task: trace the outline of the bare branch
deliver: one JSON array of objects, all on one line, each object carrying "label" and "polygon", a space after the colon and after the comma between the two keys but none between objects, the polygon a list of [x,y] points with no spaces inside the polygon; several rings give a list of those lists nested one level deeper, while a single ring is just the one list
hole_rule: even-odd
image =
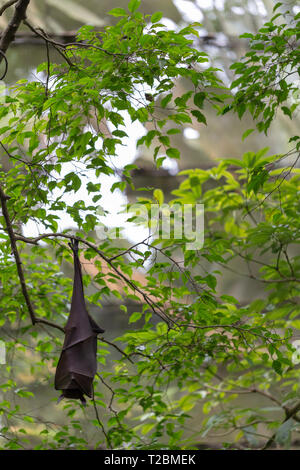
[{"label": "bare branch", "polygon": [[[297,402],[295,406],[294,404],[294,407],[290,409],[286,409],[286,414],[285,418],[281,424],[282,425],[291,418],[298,422],[297,415],[296,417],[297,414],[300,410],[300,402]],[[261,449],[262,450],[267,450],[273,443],[275,441],[276,433],[274,433],[268,440],[265,444]]]},{"label": "bare branch", "polygon": [[98,339],[103,342],[107,344],[112,346],[113,347],[125,357],[133,364],[134,363],[128,355],[120,348],[115,344],[102,337],[99,337]]},{"label": "bare branch", "polygon": [[2,15],[6,9],[13,5],[13,4],[17,3],[18,0],[13,0],[9,1],[3,5],[0,9],[0,16],[2,16]]},{"label": "bare branch", "polygon": [[8,62],[6,56],[3,51],[0,50],[0,57],[2,57],[4,59],[5,63],[5,69],[2,76],[1,76],[0,80],[3,80],[5,78],[8,68]]},{"label": "bare branch", "polygon": [[50,43],[57,51],[66,61],[70,67],[73,67],[74,65],[71,61],[62,51],[63,48],[64,50],[64,45],[63,43],[59,43],[53,39],[52,39],[40,28],[38,29],[33,26],[25,19],[23,22],[35,35],[43,39],[46,43],[47,47],[47,52]]},{"label": "bare branch", "polygon": [[81,42],[69,42],[65,43],[59,42],[53,39],[52,39],[48,36],[40,29],[38,30],[33,26],[25,19],[24,20],[24,24],[33,32],[38,36],[39,36],[52,45],[60,48],[65,49],[68,47],[72,47],[91,48],[99,50],[104,53],[111,56],[115,56],[124,57],[128,56],[128,53],[117,53],[109,51],[99,46],[92,44]]},{"label": "bare branch", "polygon": [[[29,4],[30,0],[19,0],[16,5],[14,13],[3,34],[1,38],[0,45],[0,50],[5,54],[10,44],[14,39],[17,31],[21,23],[26,17],[26,11]],[[1,53],[0,58],[0,63],[2,62],[3,56]]]},{"label": "bare branch", "polygon": [[48,320],[41,318],[37,318],[36,316],[35,320],[35,324],[40,323],[50,326],[59,330],[64,333],[65,333],[65,329],[61,326]]}]

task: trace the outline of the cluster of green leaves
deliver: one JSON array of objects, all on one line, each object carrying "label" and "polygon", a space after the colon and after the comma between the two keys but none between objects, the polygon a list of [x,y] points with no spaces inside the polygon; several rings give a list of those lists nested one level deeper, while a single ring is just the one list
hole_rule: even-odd
[{"label": "cluster of green leaves", "polygon": [[223,109],[223,113],[233,109],[241,119],[247,109],[255,119],[259,119],[257,126],[259,131],[267,132],[278,108],[285,114],[291,118],[299,105],[299,84],[300,70],[299,66],[300,56],[299,48],[300,30],[300,14],[295,14],[286,8],[284,13],[279,12],[283,4],[279,2],[274,6],[274,15],[256,34],[246,33],[240,37],[250,39],[249,50],[243,60],[230,66],[238,77],[231,84],[231,89],[237,89],[233,102]]},{"label": "cluster of green leaves", "polygon": [[[1,265],[0,288],[1,326],[10,357],[1,391],[4,397],[0,405],[1,435],[5,437],[4,448],[18,448],[34,444],[36,448],[85,448],[103,445],[115,448],[191,448],[220,429],[226,435],[224,447],[234,439],[246,447],[256,446],[264,434],[276,433],[277,442],[286,446],[298,424],[296,414],[288,416],[299,396],[298,370],[293,361],[292,335],[299,327],[299,307],[300,257],[295,253],[299,239],[299,172],[293,166],[283,175],[281,170],[266,171],[266,166],[277,160],[278,156],[266,156],[266,151],[245,154],[241,160],[226,160],[211,170],[196,169],[184,172],[186,178],[174,194],[173,204],[205,203],[205,245],[199,252],[185,249],[187,240],[166,239],[146,240],[131,249],[125,249],[108,240],[101,242],[92,234],[99,221],[98,203],[101,198],[100,175],[115,174],[110,158],[118,156],[118,146],[127,142],[124,114],[148,128],[136,144],[153,148],[153,156],[158,168],[166,157],[179,158],[179,150],[172,145],[172,135],[179,132],[184,124],[193,122],[206,123],[203,108],[206,100],[220,108],[228,98],[215,70],[207,66],[208,56],[194,47],[192,38],[197,36],[197,23],[178,31],[169,31],[160,23],[161,13],[144,17],[138,10],[139,0],[131,0],[127,9],[115,8],[109,13],[122,19],[100,33],[87,26],[79,31],[77,44],[66,48],[64,65],[42,64],[37,70],[46,74],[45,81],[18,82],[0,110],[2,146],[10,160],[11,168],[0,173],[0,184],[10,198],[6,203],[16,237],[28,221],[42,223],[48,234],[43,248],[17,240],[30,298],[38,317],[62,326],[67,315],[71,284],[59,271],[60,263],[72,260],[63,234],[56,234],[60,212],[65,211],[72,217],[87,260],[91,260],[100,271],[93,279],[96,290],[88,299],[99,307],[107,294],[125,301],[121,308],[128,322],[128,330],[113,342],[100,339],[98,351],[99,372],[95,381],[95,399],[83,416],[80,404],[70,401],[63,405],[66,422],[43,420],[24,411],[12,396],[31,402],[32,392],[19,385],[20,352],[32,360],[30,372],[33,376],[39,372],[45,381],[52,377],[62,341],[60,333],[29,326],[29,318],[19,283],[3,216],[1,222],[0,261]],[[285,75],[294,72],[297,50],[289,43],[298,25],[297,14],[289,24],[275,24],[274,17],[253,40],[249,54],[235,68],[240,77],[233,87],[240,87],[225,111],[233,108],[241,118],[247,107],[257,119],[263,113],[259,130],[267,130],[276,110],[294,93],[296,87],[286,81]],[[244,304],[219,287],[227,268],[238,277],[245,276],[257,286],[257,297]],[[241,402],[241,397],[259,394],[276,407],[258,406]],[[86,185],[87,193],[93,193],[93,205],[87,206],[80,196],[83,174],[92,178]],[[156,190],[152,198],[139,200],[148,208],[154,203],[163,204],[163,191]],[[131,184],[130,165],[124,168],[124,180],[112,186],[124,191],[127,184]],[[91,439],[83,424],[86,419],[98,431],[96,439]],[[174,83],[183,79],[189,91],[178,96]],[[74,204],[65,202],[63,196],[73,192]],[[135,276],[142,267],[145,273],[144,283]],[[128,313],[128,302],[134,302],[134,312]],[[124,283],[122,298],[117,287]],[[34,426],[34,438],[28,438]],[[282,38],[287,47],[282,51]]]},{"label": "cluster of green leaves", "polygon": [[[110,381],[127,385],[116,390],[121,403],[126,403],[126,414],[139,405],[142,409],[142,421],[133,431],[140,431],[135,446],[158,448],[163,443],[171,448],[191,446],[200,439],[220,433],[226,435],[231,431],[236,442],[241,440],[245,448],[260,445],[263,433],[276,432],[276,441],[282,445],[288,445],[292,430],[298,430],[298,422],[282,423],[282,412],[293,404],[299,395],[299,372],[292,359],[295,351],[292,342],[294,333],[299,327],[299,310],[300,256],[296,254],[299,243],[299,170],[293,170],[290,180],[280,180],[280,191],[274,191],[274,179],[279,178],[279,171],[275,170],[260,186],[251,184],[256,168],[273,160],[277,156],[265,157],[266,149],[256,154],[247,152],[241,160],[226,160],[211,170],[196,169],[182,172],[189,176],[175,192],[176,198],[171,203],[195,204],[200,201],[204,203],[206,216],[205,244],[201,252],[185,251],[184,241],[161,239],[153,243],[153,250],[161,249],[167,261],[153,264],[147,277],[149,291],[177,323],[171,327],[159,322],[154,329],[147,316],[143,330],[127,332],[119,339],[127,345],[125,351],[128,356],[139,358],[135,372],[123,361]],[[248,304],[240,305],[239,301],[230,295],[216,295],[217,278],[225,275],[227,269],[234,272],[237,278],[247,277],[258,293]],[[250,401],[254,393],[267,397],[274,406],[253,407],[247,403],[242,408],[241,399],[245,394]],[[201,425],[195,423],[196,433],[185,432],[187,420],[194,423],[193,416],[209,415]],[[183,265],[176,265],[179,251],[183,254]],[[141,317],[133,313],[131,321],[136,322]],[[115,427],[107,430],[115,435],[118,422]],[[157,279],[168,287],[157,286]],[[140,257],[147,258],[147,254],[140,253]],[[192,295],[192,303],[187,302]]]},{"label": "cluster of green leaves", "polygon": [[[151,123],[153,128],[137,142],[149,146],[156,136],[159,143],[153,153],[159,167],[165,157],[156,158],[159,153],[174,158],[179,158],[179,151],[171,145],[172,134],[178,133],[182,124],[192,122],[192,115],[200,122],[205,123],[205,117],[200,110],[206,98],[216,102],[222,99],[213,91],[222,86],[212,67],[201,71],[200,64],[208,61],[207,55],[193,47],[192,36],[197,36],[196,24],[185,28],[178,32],[168,31],[158,22],[161,16],[157,14],[149,18],[136,11],[137,4],[130,7],[130,14],[119,8],[112,10],[111,15],[123,17],[115,26],[107,27],[103,33],[99,33],[89,26],[82,27],[78,34],[78,41],[84,41],[83,47],[69,47],[66,52],[68,67],[52,65],[42,64],[37,71],[48,74],[46,84],[39,81],[20,81],[15,87],[15,92],[6,98],[7,106],[2,106],[0,115],[5,125],[1,127],[2,144],[6,146],[10,159],[20,162],[24,187],[26,187],[28,207],[33,207],[41,201],[45,204],[49,203],[49,195],[59,193],[48,208],[53,211],[67,211],[79,227],[87,231],[93,229],[97,221],[95,215],[96,207],[86,207],[84,201],[78,199],[73,206],[68,206],[61,198],[62,193],[72,192],[76,193],[82,189],[81,177],[88,169],[90,178],[93,172],[97,181],[100,174],[114,174],[108,159],[117,155],[117,149],[127,136],[124,120],[124,113],[128,113],[132,122]],[[191,90],[172,100],[175,81],[181,78],[189,81]],[[48,228],[56,230],[55,218],[49,212],[38,216]],[[101,197],[100,184],[87,183],[87,191],[95,194],[92,200],[96,203]],[[113,189],[118,187],[123,190],[126,183],[130,183],[130,165],[124,168],[125,180],[115,184]],[[173,101],[164,120],[159,115],[158,110],[166,107]],[[75,170],[64,174],[63,165],[71,162]],[[27,221],[34,216],[29,211]],[[161,107],[156,105],[161,97]],[[84,212],[88,213],[87,218],[82,217]],[[81,166],[76,167],[76,162],[80,162]]]}]

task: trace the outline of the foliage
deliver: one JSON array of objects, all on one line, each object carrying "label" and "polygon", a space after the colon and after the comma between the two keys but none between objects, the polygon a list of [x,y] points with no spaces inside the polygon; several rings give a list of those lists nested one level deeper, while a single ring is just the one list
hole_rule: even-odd
[{"label": "foliage", "polygon": [[293,113],[298,108],[299,94],[299,87],[297,83],[297,76],[299,76],[299,39],[300,13],[294,14],[288,10],[284,14],[277,12],[283,4],[278,2],[274,8],[274,16],[255,34],[245,33],[241,37],[250,39],[250,50],[246,54],[244,60],[234,64],[231,67],[239,77],[232,83],[231,88],[239,87],[233,102],[223,112],[233,108],[241,118],[247,109],[256,119],[260,119],[257,124],[258,130],[266,133],[273,119],[276,112],[279,108],[292,119]]},{"label": "foliage", "polygon": [[[193,38],[197,36],[197,23],[176,32],[166,30],[160,23],[161,13],[145,16],[138,12],[139,0],[131,0],[127,9],[116,8],[109,13],[122,19],[99,34],[89,25],[80,29],[76,45],[65,48],[63,65],[44,63],[37,70],[45,76],[44,82],[22,80],[12,89],[0,111],[2,147],[10,159],[11,169],[0,174],[0,186],[9,199],[2,198],[2,208],[6,206],[20,255],[27,288],[36,317],[44,321],[31,326],[16,264],[11,252],[11,236],[7,233],[8,221],[1,216],[1,325],[11,363],[3,367],[2,400],[0,405],[3,447],[11,449],[31,446],[30,426],[35,425],[38,432],[33,443],[37,449],[103,446],[114,448],[193,448],[202,440],[221,433],[225,448],[232,444],[246,448],[271,445],[274,440],[286,447],[298,426],[299,374],[294,359],[293,334],[299,327],[300,256],[296,254],[299,241],[299,171],[295,168],[275,169],[279,155],[267,156],[267,148],[256,154],[248,152],[239,160],[228,159],[209,170],[196,169],[183,172],[186,177],[174,194],[173,204],[205,203],[205,245],[200,251],[186,250],[187,239],[148,239],[127,251],[108,241],[99,241],[95,236],[101,199],[100,175],[115,174],[111,160],[117,158],[119,146],[126,143],[125,115],[145,126],[145,133],[136,144],[153,148],[153,157],[159,169],[166,156],[179,159],[179,152],[172,144],[172,136],[194,119],[205,126],[204,104],[209,103],[222,113],[233,109],[242,117],[247,108],[259,121],[258,130],[267,131],[278,107],[292,115],[296,108],[287,101],[296,88],[288,79],[291,73],[299,73],[296,64],[297,48],[290,45],[291,38],[299,39],[299,14],[287,24],[271,19],[251,42],[250,53],[233,68],[239,77],[231,86],[239,91],[231,95],[218,78],[217,70],[208,66],[208,56],[194,47]],[[28,353],[32,375],[39,373],[51,383],[63,336],[53,326],[64,327],[72,283],[60,273],[61,262],[71,260],[67,242],[71,236],[80,237],[86,260],[94,259],[100,273],[92,280],[98,290],[88,299],[97,306],[108,293],[119,298],[119,291],[110,289],[111,283],[124,282],[123,312],[127,311],[126,300],[136,301],[136,310],[128,318],[128,331],[111,342],[101,336],[98,351],[99,370],[95,385],[95,397],[84,416],[98,432],[94,440],[83,432],[82,407],[72,400],[62,404],[69,420],[62,424],[40,419],[12,396],[33,402],[32,392],[18,386],[14,373],[15,355]],[[257,285],[257,297],[246,305],[217,288],[227,269],[234,271],[237,277],[246,276]],[[27,221],[35,221],[45,228],[46,233],[34,240],[19,233]],[[59,216],[65,210],[73,219],[76,230],[57,233]],[[130,174],[134,165],[123,168],[123,178],[111,188],[112,192],[133,184]],[[85,189],[93,195],[94,205],[87,207],[81,195],[85,173],[90,179]],[[156,191],[152,197],[138,199],[149,210],[152,203],[163,203],[163,193]],[[263,396],[267,406],[249,406],[241,397]],[[180,95],[174,93],[176,80],[187,81],[189,91]],[[135,279],[133,274],[143,266],[146,272],[145,285]],[[72,204],[63,199],[68,192],[75,198]],[[110,361],[110,355],[117,350],[121,358]],[[109,267],[109,275],[103,271],[103,263]]]}]

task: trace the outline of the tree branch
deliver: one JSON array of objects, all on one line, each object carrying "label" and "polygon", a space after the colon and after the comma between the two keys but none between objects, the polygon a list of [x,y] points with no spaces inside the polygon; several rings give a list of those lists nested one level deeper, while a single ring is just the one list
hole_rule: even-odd
[{"label": "tree branch", "polygon": [[0,197],[3,217],[4,217],[6,224],[12,250],[16,262],[17,270],[20,281],[22,291],[30,316],[33,326],[36,322],[36,318],[33,306],[32,306],[30,298],[28,292],[22,267],[22,264],[19,253],[17,248],[16,241],[12,225],[8,211],[7,206],[7,201],[11,198],[5,194],[0,184]]},{"label": "tree branch", "polygon": [[137,292],[142,296],[153,312],[155,314],[161,318],[165,322],[178,326],[176,322],[168,315],[164,311],[162,308],[155,304],[153,300],[141,289],[130,279],[121,272],[104,253],[100,250],[92,243],[79,237],[73,235],[69,235],[65,233],[50,233],[48,234],[43,234],[37,237],[33,238],[28,238],[21,235],[14,234],[15,239],[22,241],[26,243],[37,244],[41,240],[47,238],[55,238],[59,237],[78,240],[80,242],[93,249],[112,269],[119,277],[123,279],[126,284],[130,286],[133,290]]},{"label": "tree branch", "polygon": [[[287,421],[292,418],[298,421],[296,415],[300,410],[300,400],[294,407],[290,409],[286,409],[286,414],[285,418],[281,424],[282,425]],[[268,440],[261,450],[267,450],[273,443],[275,439],[276,435],[276,433],[274,433]]]},{"label": "tree branch", "polygon": [[30,24],[26,19],[23,20],[24,24],[38,37],[42,38],[46,43],[46,44],[48,48],[50,43],[55,49],[64,59],[68,63],[70,67],[73,67],[74,65],[72,62],[61,50],[65,48],[62,45],[53,39],[50,38],[41,28],[37,29]]},{"label": "tree branch", "polygon": [[38,318],[35,313],[34,308],[31,302],[26,283],[21,260],[16,243],[16,238],[14,233],[7,206],[7,201],[11,198],[5,194],[1,185],[0,186],[0,196],[2,211],[3,216],[5,220],[8,233],[12,250],[16,263],[17,270],[21,286],[22,291],[33,326],[38,323],[42,323],[57,329],[64,332],[64,328],[61,326],[52,322],[42,318]]},{"label": "tree branch", "polygon": [[50,326],[59,330],[64,333],[65,333],[65,328],[55,323],[45,319],[41,318],[39,318],[35,317],[35,323],[41,323]]},{"label": "tree branch", "polygon": [[64,49],[68,47],[72,47],[91,48],[99,50],[104,53],[111,56],[117,56],[124,57],[128,56],[128,53],[115,53],[96,45],[82,42],[68,42],[64,43],[56,41],[57,40],[52,39],[48,36],[41,30],[40,31],[38,30],[33,26],[25,19],[24,18],[24,23],[30,30],[43,39],[54,46]]},{"label": "tree branch", "polygon": [[6,9],[13,5],[13,4],[17,3],[18,0],[11,0],[9,1],[3,5],[0,9],[0,16],[2,16],[2,15]]},{"label": "tree branch", "polygon": [[8,68],[8,62],[6,56],[3,51],[0,50],[0,57],[4,59],[5,63],[5,69],[0,79],[1,80],[3,80],[5,78]]},{"label": "tree branch", "polygon": [[[4,32],[1,38],[0,45],[0,50],[5,54],[10,44],[14,39],[17,31],[21,23],[26,17],[26,11],[29,4],[30,0],[19,0],[15,7],[14,13]],[[0,63],[2,62],[3,56],[1,53],[0,58]]]},{"label": "tree branch", "polygon": [[134,363],[128,355],[120,348],[115,344],[109,341],[103,337],[99,337],[98,340],[112,346],[113,347],[119,352],[126,357],[126,359],[133,364]]}]

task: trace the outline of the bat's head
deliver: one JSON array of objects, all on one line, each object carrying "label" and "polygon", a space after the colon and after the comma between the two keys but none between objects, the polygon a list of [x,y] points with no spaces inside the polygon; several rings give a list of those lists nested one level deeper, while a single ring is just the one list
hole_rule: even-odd
[{"label": "bat's head", "polygon": [[63,398],[72,399],[80,399],[82,405],[85,406],[86,406],[86,402],[85,398],[83,394],[80,390],[76,389],[67,389],[69,390],[64,390],[63,392],[58,399],[57,403],[58,405]]}]

